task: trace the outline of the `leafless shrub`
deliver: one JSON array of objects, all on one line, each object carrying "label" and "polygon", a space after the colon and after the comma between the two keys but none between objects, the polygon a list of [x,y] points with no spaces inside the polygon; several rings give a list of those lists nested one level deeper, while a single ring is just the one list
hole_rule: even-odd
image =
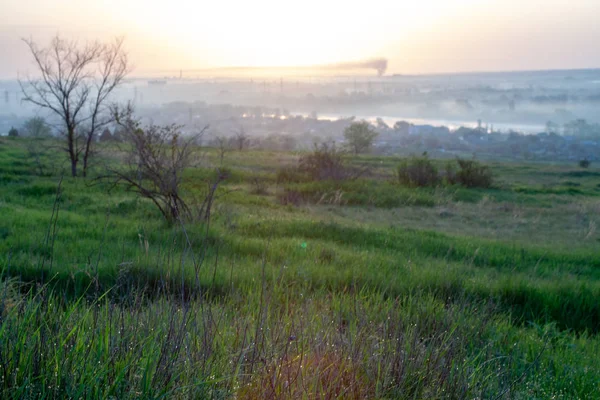
[{"label": "leafless shrub", "polygon": [[332,191],[323,193],[317,202],[317,204],[323,204],[336,205],[338,206],[344,204],[344,202],[343,198],[344,192],[340,189]]},{"label": "leafless shrub", "polygon": [[248,147],[250,140],[249,136],[245,133],[245,131],[244,127],[241,127],[239,131],[237,131],[232,139],[234,146],[237,150],[241,151]]},{"label": "leafless shrub", "polygon": [[44,118],[36,116],[29,119],[24,123],[21,129],[23,136],[34,138],[47,138],[51,137],[51,131],[50,127],[47,123]]},{"label": "leafless shrub", "polygon": [[[152,201],[160,211],[167,221],[173,222],[181,216],[191,217],[190,209],[181,196],[181,191],[184,170],[193,165],[195,153],[200,149],[193,144],[204,131],[186,138],[181,135],[180,126],[174,125],[161,126],[151,125],[142,128],[140,123],[131,117],[131,108],[122,112],[115,110],[116,119],[122,127],[126,141],[125,146],[121,148],[125,155],[122,166],[106,166],[107,174],[99,178],[108,181],[114,186],[122,185],[131,190]],[[205,202],[211,202],[220,179],[218,179],[213,188],[211,188]],[[209,209],[211,204],[205,204]]]},{"label": "leafless shrub", "polygon": [[251,181],[252,185],[251,192],[251,194],[260,195],[267,195],[268,193],[267,187],[267,183],[265,179],[258,177],[253,177]]},{"label": "leafless shrub", "polygon": [[229,152],[231,148],[230,146],[230,142],[227,137],[221,136],[217,136],[212,140],[211,144],[213,148],[214,146],[218,151],[219,160],[219,164],[222,168],[223,167],[224,161],[225,156],[227,152]]},{"label": "leafless shrub", "polygon": [[280,204],[285,205],[292,205],[297,206],[301,205],[304,201],[304,196],[300,192],[293,190],[285,189],[283,192],[278,194],[277,198]]},{"label": "leafless shrub", "polygon": [[50,176],[54,174],[56,166],[52,159],[48,157],[50,151],[47,140],[39,138],[29,138],[26,143],[26,149],[29,159],[32,160],[34,168],[34,173],[40,176]]},{"label": "leafless shrub", "polygon": [[207,182],[207,191],[201,194],[201,201],[196,201],[190,216],[197,221],[207,221],[210,219],[213,206],[217,197],[216,192],[220,183],[225,180],[230,176],[230,170],[226,168],[217,168],[214,176],[211,180]]},{"label": "leafless shrub", "polygon": [[308,175],[313,180],[335,180],[356,179],[366,171],[356,168],[347,165],[343,157],[344,153],[335,147],[335,143],[322,143],[320,144],[315,144],[313,152],[300,157],[299,162],[298,170]]}]

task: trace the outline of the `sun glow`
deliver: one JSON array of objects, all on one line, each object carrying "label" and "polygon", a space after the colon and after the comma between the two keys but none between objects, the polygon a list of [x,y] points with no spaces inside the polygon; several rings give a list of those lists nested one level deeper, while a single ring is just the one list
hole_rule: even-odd
[{"label": "sun glow", "polygon": [[11,58],[0,65],[0,76],[14,73],[28,64],[29,58],[19,38],[29,36],[43,44],[55,33],[82,41],[95,39],[106,40],[123,34],[136,74],[159,74],[176,73],[180,70],[207,69],[218,67],[287,67],[337,63],[383,57],[390,61],[388,73],[416,73],[485,70],[588,67],[597,65],[598,52],[589,51],[600,39],[596,18],[600,9],[598,0],[401,0],[168,0],[52,0],[26,0],[0,0],[0,45],[10,50]]},{"label": "sun glow", "polygon": [[115,7],[109,10],[118,10],[118,17],[123,21],[135,21],[134,28],[154,46],[166,47],[175,52],[182,53],[181,62],[206,66],[267,66],[271,67],[316,65],[380,56],[389,49],[391,35],[402,38],[402,34],[421,29],[427,29],[443,12],[445,2],[440,0],[426,0],[416,4],[376,0],[367,6],[355,6],[345,1],[316,2],[312,0],[299,2],[266,0],[252,2],[230,1],[213,2],[171,1],[168,7],[145,1],[129,1],[127,7],[117,7],[115,0],[110,0],[115,2]]}]

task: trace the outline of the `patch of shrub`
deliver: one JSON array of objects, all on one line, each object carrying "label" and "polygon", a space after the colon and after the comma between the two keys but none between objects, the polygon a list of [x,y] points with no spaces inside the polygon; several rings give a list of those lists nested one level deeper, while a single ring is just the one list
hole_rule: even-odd
[{"label": "patch of shrub", "polygon": [[357,169],[346,165],[343,158],[343,152],[337,149],[334,143],[323,143],[319,144],[315,144],[313,152],[300,157],[299,162],[298,171],[307,175],[313,180],[334,180],[336,181],[350,179],[354,179],[361,175],[361,171]]},{"label": "patch of shrub", "polygon": [[492,186],[493,182],[493,177],[491,169],[487,166],[475,160],[466,160],[457,158],[459,169],[456,173],[456,182],[468,188],[488,188]]},{"label": "patch of shrub", "polygon": [[591,163],[591,161],[587,159],[584,159],[579,161],[579,166],[582,168],[586,169],[590,167]]},{"label": "patch of shrub", "polygon": [[565,190],[566,194],[573,195],[580,195],[584,193],[579,189],[573,188],[572,188],[568,188]]},{"label": "patch of shrub", "polygon": [[413,156],[408,160],[403,160],[397,168],[397,177],[400,184],[412,187],[419,187],[436,186],[440,181],[439,173],[437,168],[429,158],[426,152],[421,156]]},{"label": "patch of shrub", "polygon": [[568,177],[582,178],[587,177],[600,177],[600,172],[592,171],[570,171],[564,174],[564,175]]},{"label": "patch of shrub", "polygon": [[279,203],[283,205],[292,205],[297,206],[301,205],[304,201],[304,197],[302,193],[298,191],[294,190],[290,190],[286,189],[283,193],[279,193],[277,196]]},{"label": "patch of shrub", "polygon": [[0,239],[3,240],[9,237],[11,233],[10,229],[6,227],[0,227]]},{"label": "patch of shrub", "polygon": [[38,184],[27,186],[22,188],[17,191],[18,194],[26,196],[37,197],[41,197],[47,195],[55,195],[57,191],[57,187],[54,185]]},{"label": "patch of shrub", "polygon": [[289,183],[298,183],[307,181],[308,179],[306,175],[299,171],[297,167],[286,166],[288,167],[283,167],[277,170],[276,177],[276,184]]},{"label": "patch of shrub", "polygon": [[228,180],[233,176],[233,172],[231,168],[221,166],[221,167],[215,169],[213,173],[213,180],[217,180],[219,179],[224,180]]},{"label": "patch of shrub", "polygon": [[333,249],[327,248],[323,248],[319,253],[318,258],[319,262],[325,264],[331,264],[334,260],[335,262],[336,255],[335,251]]},{"label": "patch of shrub", "polygon": [[320,197],[316,203],[318,204],[341,205],[347,203],[344,199],[344,194],[343,190],[339,189],[331,192],[324,192]]},{"label": "patch of shrub", "polygon": [[444,182],[449,185],[453,185],[457,184],[456,167],[456,166],[453,162],[449,161],[448,161],[445,166],[444,177]]},{"label": "patch of shrub", "polygon": [[256,195],[267,195],[268,193],[267,187],[267,183],[265,179],[258,177],[254,177],[251,181],[251,188],[250,193]]},{"label": "patch of shrub", "polygon": [[466,160],[457,158],[456,163],[448,162],[445,166],[443,173],[439,172],[437,167],[425,152],[420,156],[413,156],[407,160],[403,160],[397,168],[397,178],[400,184],[411,187],[430,187],[439,185],[442,182],[449,185],[459,184],[468,188],[491,188],[493,181],[493,177],[491,169],[487,166],[475,160]]}]

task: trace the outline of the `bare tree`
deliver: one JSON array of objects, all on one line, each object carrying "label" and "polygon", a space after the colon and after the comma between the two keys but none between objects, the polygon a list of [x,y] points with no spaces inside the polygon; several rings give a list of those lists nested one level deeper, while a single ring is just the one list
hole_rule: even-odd
[{"label": "bare tree", "polygon": [[245,132],[245,130],[243,126],[235,133],[233,140],[234,138],[235,147],[240,151],[242,151],[248,145],[249,139],[248,135]]},{"label": "bare tree", "polygon": [[49,111],[57,116],[60,121],[60,133],[64,135],[66,142],[65,150],[68,154],[71,165],[72,176],[76,177],[79,160],[83,162],[83,176],[87,175],[95,135],[104,127],[112,122],[108,101],[111,94],[123,81],[129,70],[129,63],[123,47],[123,39],[118,38],[107,44],[97,42],[87,43],[81,47],[77,42],[67,40],[57,35],[51,41],[47,48],[41,48],[31,39],[24,39],[34,60],[37,71],[41,77],[35,78],[28,78],[25,82],[19,81],[25,100]]},{"label": "bare tree", "polygon": [[182,216],[190,216],[190,209],[181,196],[181,188],[183,181],[183,173],[185,169],[193,165],[195,152],[199,149],[194,144],[207,128],[197,134],[184,138],[180,131],[181,126],[173,125],[162,126],[152,125],[142,127],[139,121],[134,120],[131,116],[131,110],[123,112],[115,108],[115,119],[122,128],[122,132],[125,140],[122,151],[125,156],[122,165],[106,166],[107,174],[97,179],[109,182],[113,186],[121,185],[152,201],[160,211],[167,221],[173,222]]},{"label": "bare tree", "polygon": [[51,136],[51,130],[44,118],[35,116],[29,119],[23,124],[22,130],[27,137],[34,138],[47,138]]},{"label": "bare tree", "polygon": [[[48,144],[48,140],[51,136],[51,129],[42,117],[37,116],[29,119],[24,123],[21,129],[25,136],[27,136],[26,147],[28,155],[32,160],[35,167],[34,169],[35,173],[41,176],[52,174],[54,163],[49,161],[47,156],[50,151]],[[50,167],[50,171],[46,169]]]},{"label": "bare tree", "polygon": [[220,162],[220,166],[223,167],[224,158],[226,153],[230,150],[229,141],[226,137],[222,136],[216,136],[213,141],[213,145],[218,149]]}]

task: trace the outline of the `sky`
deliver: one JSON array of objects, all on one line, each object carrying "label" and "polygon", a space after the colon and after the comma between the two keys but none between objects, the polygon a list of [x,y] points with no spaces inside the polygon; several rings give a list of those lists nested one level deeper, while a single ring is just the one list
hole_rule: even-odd
[{"label": "sky", "polygon": [[232,66],[289,66],[323,64],[383,57],[389,60],[388,73],[416,74],[450,72],[588,68],[600,68],[600,25],[596,22],[600,13],[600,0],[253,0],[161,0],[0,0],[0,79],[14,78],[34,70],[22,37],[32,38],[44,46],[56,33],[83,42],[96,39],[108,40],[115,36],[123,36],[134,68],[133,75],[145,75],[160,72]]}]

